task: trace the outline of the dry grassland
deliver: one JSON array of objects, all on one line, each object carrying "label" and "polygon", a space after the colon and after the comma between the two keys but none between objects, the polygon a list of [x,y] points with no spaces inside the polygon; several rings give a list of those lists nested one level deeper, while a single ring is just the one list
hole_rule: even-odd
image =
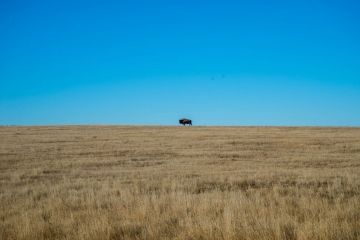
[{"label": "dry grassland", "polygon": [[248,239],[360,239],[360,128],[300,128],[250,127],[160,127],[74,126],[70,127],[0,127],[0,239]]}]

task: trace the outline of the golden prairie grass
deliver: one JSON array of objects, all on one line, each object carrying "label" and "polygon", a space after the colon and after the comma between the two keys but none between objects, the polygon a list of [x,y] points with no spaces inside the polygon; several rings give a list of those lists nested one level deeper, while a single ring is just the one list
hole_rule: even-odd
[{"label": "golden prairie grass", "polygon": [[360,239],[360,128],[214,127],[163,127],[71,126],[65,127],[0,127],[0,239]]}]

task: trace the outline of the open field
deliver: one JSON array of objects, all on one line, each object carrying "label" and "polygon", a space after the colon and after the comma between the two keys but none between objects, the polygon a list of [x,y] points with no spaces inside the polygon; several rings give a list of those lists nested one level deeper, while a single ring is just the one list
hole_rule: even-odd
[{"label": "open field", "polygon": [[309,239],[360,239],[360,128],[290,128],[260,127],[157,127],[73,126],[69,127],[0,127],[0,239]]}]

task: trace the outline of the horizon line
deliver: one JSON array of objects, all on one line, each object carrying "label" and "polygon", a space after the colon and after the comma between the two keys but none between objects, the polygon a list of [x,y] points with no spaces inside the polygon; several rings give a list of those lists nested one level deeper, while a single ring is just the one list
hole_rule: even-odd
[{"label": "horizon line", "polygon": [[360,125],[245,125],[203,125],[183,126],[179,124],[172,124],[174,125],[166,124],[105,124],[97,123],[95,124],[35,124],[31,125],[23,124],[0,124],[0,127],[108,127],[106,126],[113,127],[185,127],[189,128],[193,127],[197,128],[198,127],[237,127],[252,128],[256,127],[263,128],[270,128],[274,127],[281,128],[360,128]]}]

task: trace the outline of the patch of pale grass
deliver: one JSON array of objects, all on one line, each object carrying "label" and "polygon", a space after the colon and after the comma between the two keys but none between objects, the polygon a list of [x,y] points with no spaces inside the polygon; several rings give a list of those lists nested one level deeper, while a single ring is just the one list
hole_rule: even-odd
[{"label": "patch of pale grass", "polygon": [[0,239],[360,239],[360,128],[295,128],[161,127],[34,127],[28,128],[2,127],[0,133]]}]

